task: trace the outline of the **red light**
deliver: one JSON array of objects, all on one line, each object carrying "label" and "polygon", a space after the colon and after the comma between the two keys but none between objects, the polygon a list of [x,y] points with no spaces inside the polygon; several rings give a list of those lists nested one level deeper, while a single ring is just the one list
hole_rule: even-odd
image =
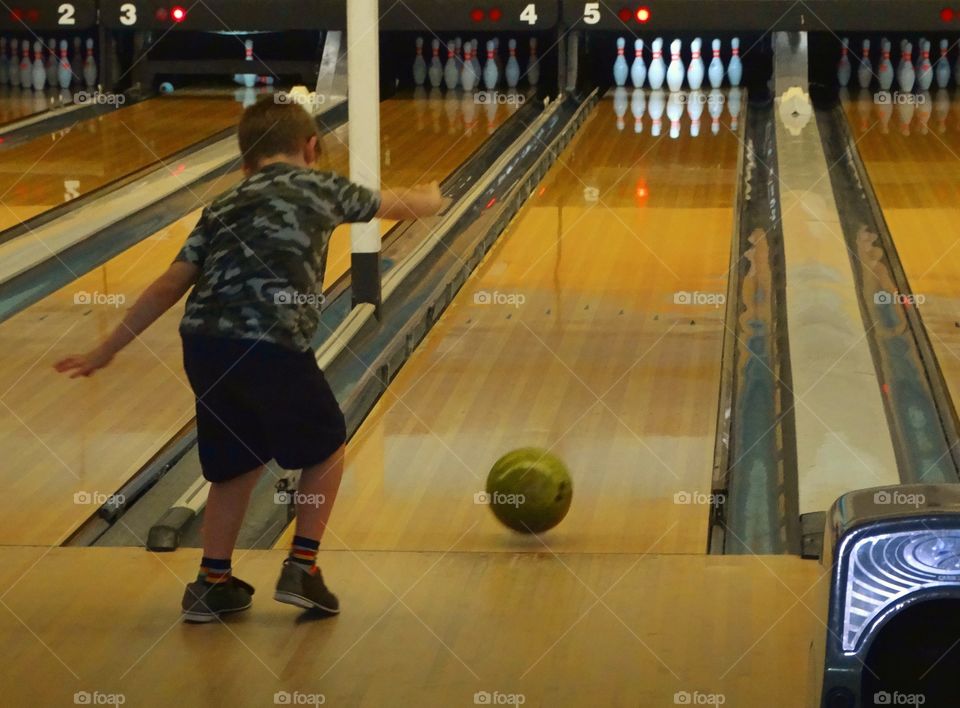
[{"label": "red light", "polygon": [[171,16],[174,21],[178,23],[183,22],[186,18],[187,13],[186,9],[180,6],[174,6],[171,10]]},{"label": "red light", "polygon": [[951,8],[947,7],[942,10],[940,14],[942,21],[949,23],[954,21],[955,17],[955,11]]},{"label": "red light", "polygon": [[649,8],[645,7],[639,7],[636,12],[636,17],[637,21],[641,23],[645,23],[650,20],[651,14]]},{"label": "red light", "polygon": [[30,24],[35,24],[39,22],[39,18],[40,16],[38,11],[34,9],[30,9],[27,14],[27,19]]},{"label": "red light", "polygon": [[497,202],[497,198],[496,197],[492,197],[487,204],[485,208],[488,209],[492,208]]},{"label": "red light", "polygon": [[13,8],[10,12],[11,19],[15,22],[21,22],[23,18],[23,13],[22,9],[18,8]]},{"label": "red light", "polygon": [[157,21],[161,22],[165,22],[168,18],[168,11],[164,8],[157,8],[155,15]]},{"label": "red light", "polygon": [[624,8],[619,11],[618,15],[620,20],[625,23],[630,21],[633,15],[632,11],[628,8]]},{"label": "red light", "polygon": [[472,21],[476,23],[482,22],[485,16],[485,14],[483,10],[479,8],[476,8],[471,11],[470,16]]},{"label": "red light", "polygon": [[494,22],[499,22],[502,18],[502,11],[498,8],[494,8],[489,11],[489,19]]}]

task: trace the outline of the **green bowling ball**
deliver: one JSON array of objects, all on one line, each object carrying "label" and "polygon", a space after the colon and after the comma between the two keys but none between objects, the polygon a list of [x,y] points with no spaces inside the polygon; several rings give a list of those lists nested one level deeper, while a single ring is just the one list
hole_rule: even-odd
[{"label": "green bowling ball", "polygon": [[487,499],[490,507],[497,519],[506,526],[520,533],[539,533],[555,527],[567,515],[572,499],[572,479],[566,466],[557,456],[543,449],[530,447],[515,450],[504,455],[495,463],[489,474],[486,485]]}]

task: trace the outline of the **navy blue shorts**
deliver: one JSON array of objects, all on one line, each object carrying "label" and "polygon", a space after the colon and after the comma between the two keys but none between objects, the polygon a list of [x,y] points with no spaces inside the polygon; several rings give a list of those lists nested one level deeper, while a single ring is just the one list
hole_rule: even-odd
[{"label": "navy blue shorts", "polygon": [[193,335],[183,335],[184,366],[195,395],[199,454],[204,477],[211,482],[229,481],[274,459],[284,469],[299,469],[321,463],[333,454],[347,440],[344,417],[312,351],[298,352],[271,343]]}]

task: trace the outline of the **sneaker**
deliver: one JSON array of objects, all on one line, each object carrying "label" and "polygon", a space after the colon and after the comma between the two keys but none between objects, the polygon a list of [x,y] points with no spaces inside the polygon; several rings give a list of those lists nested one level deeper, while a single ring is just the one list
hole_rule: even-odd
[{"label": "sneaker", "polygon": [[337,597],[328,590],[318,567],[314,572],[300,564],[287,560],[283,566],[274,597],[277,601],[306,609],[318,608],[332,614],[339,614],[339,603]]},{"label": "sneaker", "polygon": [[231,576],[227,582],[216,584],[209,584],[199,578],[195,582],[188,584],[182,602],[182,608],[185,621],[202,623],[212,621],[225,614],[246,610],[250,608],[255,590],[251,585],[235,577]]}]

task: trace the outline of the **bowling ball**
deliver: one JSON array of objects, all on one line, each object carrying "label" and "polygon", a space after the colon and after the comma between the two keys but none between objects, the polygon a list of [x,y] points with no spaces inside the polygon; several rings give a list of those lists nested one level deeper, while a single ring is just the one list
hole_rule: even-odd
[{"label": "bowling ball", "polygon": [[539,533],[554,527],[567,515],[572,499],[572,479],[566,466],[558,457],[543,449],[529,447],[515,450],[506,454],[496,461],[488,476],[486,487],[488,503],[497,519],[509,528],[522,533]]}]

